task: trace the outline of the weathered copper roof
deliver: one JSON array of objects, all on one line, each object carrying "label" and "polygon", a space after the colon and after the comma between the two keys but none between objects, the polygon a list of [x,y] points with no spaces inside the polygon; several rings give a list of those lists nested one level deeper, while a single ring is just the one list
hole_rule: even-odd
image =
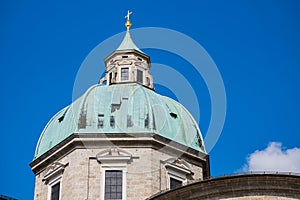
[{"label": "weathered copper roof", "polygon": [[136,133],[155,133],[199,151],[205,152],[202,136],[197,124],[190,113],[179,103],[167,97],[158,94],[153,91],[138,84],[130,84],[128,85],[111,85],[109,86],[95,85],[88,89],[86,93],[71,104],[57,113],[48,123],[44,129],[39,139],[34,157],[37,158],[62,141],[72,134],[75,133],[83,134],[88,133],[103,133],[107,134],[114,133],[125,133],[133,135]]}]

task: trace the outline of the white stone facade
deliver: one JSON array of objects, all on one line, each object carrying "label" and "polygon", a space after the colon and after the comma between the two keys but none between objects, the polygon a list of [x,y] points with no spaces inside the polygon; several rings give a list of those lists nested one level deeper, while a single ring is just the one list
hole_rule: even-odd
[{"label": "white stone facade", "polygon": [[[37,161],[32,166],[36,174],[36,178],[34,200],[41,200],[49,199],[50,188],[51,189],[50,183],[59,176],[60,186],[60,199],[65,200],[71,199],[74,200],[100,200],[104,199],[105,170],[123,170],[123,199],[134,200],[145,199],[155,194],[169,189],[170,174],[175,173],[175,179],[177,174],[185,178],[182,184],[186,184],[203,179],[203,167],[207,162],[206,158],[174,148],[169,148],[169,153],[165,147],[159,148],[152,144],[160,141],[153,140],[149,136],[147,145],[137,137],[129,145],[103,146],[100,141],[96,140],[92,147],[90,142],[85,142],[77,147],[73,145],[76,138],[63,146],[63,145],[54,152]],[[112,140],[125,141],[130,142],[128,138],[115,138]],[[55,159],[56,155],[61,155],[59,158]],[[73,148],[65,148],[69,146],[73,146]],[[100,147],[93,147],[95,144]],[[142,144],[138,144],[139,140]]]}]

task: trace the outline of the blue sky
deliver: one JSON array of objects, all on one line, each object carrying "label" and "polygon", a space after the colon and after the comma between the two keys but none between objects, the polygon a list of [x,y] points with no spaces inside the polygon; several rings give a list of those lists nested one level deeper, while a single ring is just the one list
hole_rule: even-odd
[{"label": "blue sky", "polygon": [[[264,151],[270,142],[279,142],[269,145],[270,149],[277,147],[286,155],[287,150],[300,146],[299,126],[300,100],[299,88],[300,84],[299,74],[300,58],[300,3],[296,0],[278,1],[274,0],[230,1],[185,0],[187,1],[129,0],[115,1],[111,0],[99,1],[9,1],[3,0],[0,4],[0,64],[1,76],[0,83],[2,87],[1,98],[1,148],[0,193],[20,199],[33,199],[34,177],[28,164],[32,161],[36,144],[40,134],[49,119],[62,108],[71,103],[73,86],[78,69],[85,58],[99,43],[124,30],[124,16],[129,8],[134,12],[132,16],[133,28],[148,27],[162,27],[182,32],[195,40],[204,47],[216,64],[224,81],[227,99],[227,113],[224,128],[218,142],[210,154],[212,176],[234,173],[241,170],[247,162],[247,157],[257,150]],[[199,86],[194,86],[201,104],[200,128],[205,135],[210,119],[210,104],[209,95],[201,76],[197,76],[185,60],[169,52],[157,50],[145,49],[146,53],[150,55],[152,62],[162,63],[171,66],[193,82],[199,82]],[[157,86],[157,92],[173,96],[165,88]]]}]

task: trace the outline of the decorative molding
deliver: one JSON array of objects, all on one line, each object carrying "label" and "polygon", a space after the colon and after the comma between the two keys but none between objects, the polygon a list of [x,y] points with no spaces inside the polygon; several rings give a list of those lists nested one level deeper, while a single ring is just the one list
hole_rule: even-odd
[{"label": "decorative molding", "polygon": [[45,175],[44,174],[44,178],[41,180],[44,181],[46,185],[47,184],[51,181],[62,175],[63,172],[65,168],[68,164],[69,163],[65,164],[64,164],[60,162],[55,162],[49,166]]},{"label": "decorative molding", "polygon": [[166,160],[165,159],[164,163],[166,170],[167,180],[167,184],[170,190],[170,178],[173,178],[182,181],[183,185],[187,184],[187,180],[188,176],[193,174],[193,173],[189,164],[190,163],[188,163],[182,159],[171,158]]},{"label": "decorative molding", "polygon": [[[43,179],[41,180],[47,185],[48,189],[47,200],[51,200],[51,194],[52,188],[55,184],[59,183],[61,184],[62,181],[62,177],[65,167],[68,166],[68,163],[64,164],[60,162],[57,161],[53,163],[46,169],[46,174],[45,174]],[[60,184],[59,194],[60,195],[59,199],[61,199],[61,185]]]},{"label": "decorative molding", "polygon": [[139,61],[138,61],[136,62],[135,63],[136,66],[141,66],[143,62]]},{"label": "decorative molding", "polygon": [[127,60],[123,60],[119,62],[118,61],[118,65],[131,65],[132,63],[132,62]]},{"label": "decorative molding", "polygon": [[150,68],[149,65],[141,61],[138,61],[134,63],[135,65],[135,66],[143,68],[149,75],[149,73],[148,69]]},{"label": "decorative molding", "polygon": [[108,170],[118,170],[122,171],[122,200],[126,200],[126,195],[127,181],[126,183],[127,177],[126,179],[127,173],[127,167],[128,163],[132,160],[132,155],[128,152],[119,148],[110,148],[100,152],[96,155],[96,158],[101,165],[101,182],[100,187],[101,185],[100,191],[101,199],[104,199],[105,189],[105,171]]},{"label": "decorative molding", "polygon": [[96,159],[103,165],[107,165],[118,164],[118,165],[123,164],[127,165],[132,159],[132,155],[128,152],[118,148],[111,148],[100,152],[96,155]]},{"label": "decorative molding", "polygon": [[173,168],[179,170],[184,171],[188,174],[192,174],[191,167],[189,163],[182,159],[171,158],[165,161],[165,166],[171,168]]}]

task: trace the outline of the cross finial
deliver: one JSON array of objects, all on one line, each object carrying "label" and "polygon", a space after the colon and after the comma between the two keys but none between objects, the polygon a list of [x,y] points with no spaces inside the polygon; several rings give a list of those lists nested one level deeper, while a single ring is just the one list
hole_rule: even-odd
[{"label": "cross finial", "polygon": [[128,30],[129,30],[132,24],[131,24],[130,20],[130,16],[132,13],[132,12],[128,10],[127,15],[124,17],[128,19],[127,20],[125,24],[125,25],[127,29]]}]

